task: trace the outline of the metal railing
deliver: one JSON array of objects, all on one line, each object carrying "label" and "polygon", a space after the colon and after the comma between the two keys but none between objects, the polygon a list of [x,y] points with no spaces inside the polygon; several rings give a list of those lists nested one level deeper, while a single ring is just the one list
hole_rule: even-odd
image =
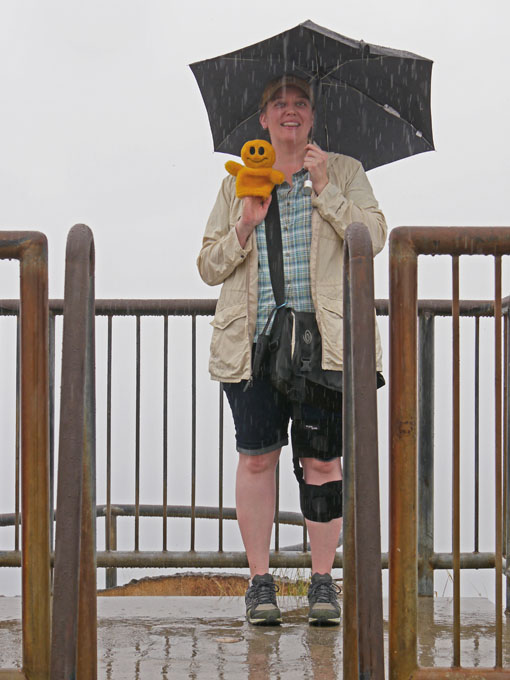
[{"label": "metal railing", "polygon": [[[510,345],[509,300],[501,298],[501,255],[510,252],[510,229],[399,229],[393,231],[391,273],[391,437],[392,447],[390,516],[400,518],[392,524],[389,559],[391,563],[390,665],[392,677],[434,677],[441,671],[416,667],[416,595],[433,595],[433,570],[454,568],[454,665],[462,677],[470,670],[460,668],[460,570],[464,568],[493,568],[496,574],[496,669],[487,670],[495,676],[501,671],[502,577],[506,576],[508,602],[510,521],[508,436],[510,375],[507,369]],[[105,550],[97,553],[97,565],[109,569],[107,584],[113,586],[118,567],[245,567],[247,562],[243,551],[224,551],[223,522],[235,518],[235,510],[223,504],[223,394],[219,389],[218,414],[218,506],[197,505],[197,317],[213,315],[216,300],[100,300],[95,302],[95,316],[107,316],[106,504],[97,507],[97,515],[106,517]],[[49,539],[51,510],[46,486],[53,463],[44,447],[53,440],[52,426],[48,427],[54,401],[55,317],[64,313],[63,301],[50,301],[48,344],[48,319],[45,239],[41,234],[7,234],[6,256],[21,259],[21,323],[17,324],[21,348],[19,361],[25,368],[18,386],[17,437],[16,512],[0,516],[0,526],[15,526],[14,550],[0,551],[0,566],[23,566],[24,672],[35,677],[48,661],[47,638],[49,634]],[[452,552],[436,553],[433,534],[434,384],[434,321],[437,316],[453,317],[453,495],[454,523]],[[117,505],[112,498],[111,438],[113,318],[130,315],[136,318],[135,503]],[[168,426],[168,325],[170,316],[191,316],[191,459],[190,506],[170,505],[167,479],[169,467]],[[159,316],[163,323],[163,502],[148,506],[140,503],[140,477],[143,460],[140,413],[142,317]],[[475,317],[475,511],[474,551],[460,552],[459,416],[459,340],[461,316]],[[480,552],[479,482],[480,322],[482,316],[494,317],[496,338],[494,348],[496,412],[495,429],[495,551]],[[453,252],[453,300],[416,300],[416,262],[418,253],[443,254]],[[459,300],[458,256],[484,252],[495,256],[495,301]],[[286,522],[302,526],[301,514],[278,511],[275,517],[275,542],[270,561],[273,567],[302,567],[311,565],[304,528],[302,547],[288,551],[280,545],[279,526]],[[140,518],[148,515],[162,518],[162,550],[140,551]],[[168,550],[167,519],[185,516],[190,520],[190,550]],[[196,522],[205,516],[218,519],[218,550],[197,551]],[[116,550],[116,517],[134,517],[135,550]],[[18,315],[19,301],[0,301],[0,315]],[[346,523],[359,521],[351,513],[362,508],[346,498]],[[41,502],[35,515],[26,498],[33,492]],[[388,314],[388,301],[374,301],[378,315]],[[338,552],[334,566],[352,568]],[[49,401],[43,384],[50,375]],[[30,371],[39,391],[28,385]],[[388,555],[381,555],[381,567],[388,566]],[[22,551],[18,539],[23,515]],[[56,569],[58,573],[58,546],[62,542],[57,535]],[[448,248],[438,236],[451,238]],[[88,323],[89,340],[93,335],[93,323]],[[27,605],[37,596],[38,607]],[[20,511],[19,478],[22,490]],[[353,540],[348,530],[345,541]],[[94,551],[89,542],[89,558]]]},{"label": "metal railing", "polygon": [[[502,677],[509,674],[502,667],[502,575],[508,568],[508,546],[503,544],[504,529],[508,537],[508,524],[504,528],[502,460],[503,446],[503,420],[505,424],[505,443],[508,443],[507,428],[508,412],[503,419],[501,256],[510,253],[510,228],[408,228],[402,227],[393,231],[390,238],[390,575],[390,612],[389,653],[390,675],[391,679],[446,677]],[[429,563],[429,569],[453,565],[453,669],[419,668],[417,660],[418,547],[417,447],[418,441],[417,302],[417,263],[419,254],[443,254],[452,256],[453,297],[451,307],[453,328],[452,459],[452,497],[453,501],[452,554],[445,557],[433,553],[433,539],[425,541],[426,553],[420,557]],[[494,502],[495,530],[495,552],[487,554],[460,555],[460,344],[459,255],[494,255],[494,302],[491,309],[495,325],[494,340],[495,408],[494,430],[495,472]],[[461,668],[460,643],[460,569],[467,566],[492,566],[495,570],[495,616],[496,624],[494,668],[484,669]],[[505,407],[508,408],[508,373],[505,372]],[[421,341],[431,332],[425,321],[422,326]],[[430,495],[431,469],[426,470],[428,491]],[[430,362],[421,361],[421,369],[430,372]],[[420,499],[420,510],[424,509],[425,492]],[[426,532],[426,521],[421,521],[421,531]],[[508,324],[505,324],[506,345],[508,341]],[[422,578],[426,585],[428,575],[422,572]],[[503,564],[503,553],[507,554],[507,563]],[[508,499],[508,475],[505,484]],[[421,471],[428,466],[419,464]]]},{"label": "metal railing", "polygon": [[[208,410],[217,420],[217,439],[209,448],[216,449],[216,462],[218,473],[217,504],[202,505],[196,491],[196,477],[192,477],[189,488],[190,502],[177,505],[169,492],[167,480],[174,463],[168,430],[169,322],[174,316],[182,320],[172,322],[189,328],[190,357],[186,356],[194,386],[188,403],[178,405],[192,411],[190,448],[186,450],[186,457],[194,461],[196,476],[197,432],[197,380],[202,369],[197,367],[197,319],[214,314],[216,300],[96,300],[96,317],[106,317],[106,333],[97,340],[98,346],[106,345],[106,404],[100,407],[106,411],[106,436],[100,440],[100,446],[106,449],[105,465],[98,469],[98,476],[106,480],[106,502],[96,508],[98,517],[106,517],[105,549],[97,552],[98,567],[107,568],[107,586],[116,585],[116,570],[121,567],[245,567],[246,559],[243,552],[225,549],[224,523],[235,518],[235,510],[224,503],[224,470],[223,395],[219,389],[217,405],[208,405]],[[135,490],[132,503],[119,503],[112,490],[112,409],[115,405],[112,390],[113,376],[112,361],[114,357],[113,340],[120,336],[114,320],[126,316],[135,316],[137,335],[134,357],[137,376],[143,375],[145,367],[141,365],[140,346],[144,337],[144,317],[154,316],[159,318],[165,335],[161,364],[163,403],[162,413],[163,433],[161,464],[162,492],[156,503],[147,506],[140,501],[140,476],[147,454],[140,439],[140,411],[135,412],[136,427]],[[433,491],[434,424],[433,420],[435,319],[440,316],[451,316],[451,303],[447,300],[419,300],[417,310],[419,329],[419,410],[418,472],[420,489],[418,539],[419,595],[433,595],[433,570],[453,568],[452,552],[434,552],[433,515],[434,498]],[[153,550],[126,550],[117,539],[117,517],[133,517],[137,540],[140,547],[140,517],[159,517],[161,524],[161,547]],[[310,557],[306,549],[306,535],[303,528],[303,549],[285,551],[279,536],[280,523],[290,522],[302,528],[302,519],[299,512],[289,513],[279,509],[275,519],[275,540],[271,558],[273,566],[294,567],[310,566]],[[14,526],[13,549],[0,550],[0,566],[21,566],[19,489],[16,482],[15,512],[0,516],[0,526]],[[475,508],[475,533],[474,550],[460,554],[461,568],[494,568],[495,552],[479,552],[478,538],[479,514]],[[55,397],[54,376],[55,352],[55,318],[63,314],[63,300],[50,300],[50,415]],[[216,518],[217,550],[199,550],[196,540],[196,523],[205,517]],[[189,550],[176,550],[167,533],[170,519],[187,515],[189,522]],[[494,304],[490,301],[460,300],[459,316],[479,318],[492,316]],[[16,300],[0,300],[0,315],[17,315],[20,302]],[[508,345],[508,299],[502,299],[502,311],[505,315],[505,349]],[[388,315],[388,300],[375,300],[378,316]],[[140,376],[135,383],[135,399],[140,400]],[[342,567],[343,555],[338,551],[334,567]],[[382,553],[382,567],[388,567],[388,554]],[[505,421],[508,421],[508,399],[505,399]],[[50,449],[52,453],[53,429],[50,425]],[[504,380],[505,395],[508,393],[508,379]],[[480,362],[478,348],[474,363]],[[475,399],[479,393],[479,387],[475,385]],[[476,476],[475,493],[480,485]],[[509,552],[505,543],[503,548],[505,555]],[[509,484],[505,481],[505,498]],[[475,430],[479,416],[475,414]]]},{"label": "metal railing", "polygon": [[[225,550],[224,523],[235,519],[235,510],[223,503],[224,469],[223,394],[218,389],[216,461],[218,471],[217,506],[204,506],[197,503],[195,477],[190,482],[189,497],[195,496],[195,504],[176,504],[169,498],[167,472],[173,464],[169,461],[167,400],[168,396],[168,343],[164,348],[161,364],[164,406],[162,416],[164,432],[162,451],[162,485],[161,502],[148,505],[140,503],[140,494],[136,492],[138,503],[118,503],[112,496],[112,381],[114,318],[132,316],[140,320],[135,361],[140,374],[140,344],[143,337],[143,317],[158,316],[164,329],[172,317],[191,317],[190,341],[191,351],[190,372],[196,376],[197,319],[214,313],[216,300],[96,300],[96,317],[107,317],[106,403],[106,438],[100,442],[106,450],[105,467],[98,470],[98,476],[106,479],[106,502],[97,506],[97,516],[106,518],[105,549],[97,552],[97,566],[107,569],[107,586],[116,585],[116,570],[121,567],[245,567],[247,563],[243,552]],[[418,444],[420,507],[418,532],[419,582],[419,595],[433,595],[433,572],[437,569],[451,569],[453,565],[452,553],[434,551],[433,511],[434,501],[433,487],[434,425],[433,419],[435,318],[451,316],[451,303],[447,300],[419,300],[417,314],[419,329],[419,437]],[[117,517],[131,517],[136,521],[134,533],[139,532],[140,517],[156,517],[161,519],[161,548],[157,550],[117,550]],[[279,509],[275,519],[274,549],[271,556],[272,566],[294,568],[310,566],[310,557],[306,549],[306,534],[303,528],[303,550],[286,551],[280,543],[279,532],[280,523],[303,527],[300,512],[289,512]],[[19,486],[15,483],[15,512],[0,515],[0,527],[14,526],[13,549],[0,550],[0,567],[20,567],[22,562],[19,546],[20,519]],[[205,517],[217,520],[217,551],[204,551],[191,548],[192,526]],[[189,520],[190,550],[169,550],[167,524],[170,519],[187,516]],[[475,511],[474,518],[476,529],[473,551],[461,553],[461,568],[494,568],[495,552],[478,552],[479,516]],[[55,352],[55,318],[63,314],[63,300],[50,300],[50,416],[55,397],[54,376]],[[478,328],[478,319],[493,316],[493,301],[461,300],[459,304],[460,317],[474,317]],[[197,398],[196,377],[189,404],[194,415],[191,421],[191,443],[188,455],[196,460]],[[0,304],[0,316],[17,316],[19,307],[18,300],[2,300]],[[138,463],[134,488],[140,488],[140,470],[146,455],[138,438],[135,446]],[[508,322],[509,299],[504,297],[501,308],[505,316],[505,349],[509,343]],[[379,316],[388,315],[388,300],[375,300],[376,311]],[[50,472],[52,468],[53,417],[50,421]],[[335,559],[335,567],[342,567],[343,556],[340,550]],[[388,567],[388,556],[384,551],[382,555],[382,568]],[[140,400],[140,379],[135,386],[135,398]],[[475,355],[475,365],[480,363],[479,346]],[[475,382],[475,399],[479,399],[479,386]],[[140,415],[138,411],[136,428],[140,433]],[[474,493],[478,493],[479,481],[476,475]],[[17,466],[19,478],[19,441],[17,451]],[[479,415],[475,413],[474,427],[476,431]],[[505,395],[510,389],[505,379]],[[509,484],[505,484],[506,498]],[[508,415],[508,399],[505,411]]]},{"label": "metal railing", "polygon": [[344,619],[348,624],[343,626],[344,678],[349,679],[384,680],[383,616],[382,603],[380,514],[379,501],[379,472],[377,419],[373,258],[372,242],[366,225],[355,223],[349,226],[345,235],[344,264],[344,342],[343,365],[343,460],[344,482],[344,545],[343,587]]}]

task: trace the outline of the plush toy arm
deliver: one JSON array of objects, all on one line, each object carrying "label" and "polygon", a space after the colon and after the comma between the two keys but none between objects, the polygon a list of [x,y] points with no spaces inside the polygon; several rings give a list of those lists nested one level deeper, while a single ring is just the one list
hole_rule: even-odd
[{"label": "plush toy arm", "polygon": [[280,171],[272,169],[270,179],[272,183],[277,184],[277,185],[282,184],[285,179],[285,175]]},{"label": "plush toy arm", "polygon": [[228,161],[225,163],[225,167],[228,173],[234,176],[237,176],[239,171],[244,167],[244,166],[234,161]]}]

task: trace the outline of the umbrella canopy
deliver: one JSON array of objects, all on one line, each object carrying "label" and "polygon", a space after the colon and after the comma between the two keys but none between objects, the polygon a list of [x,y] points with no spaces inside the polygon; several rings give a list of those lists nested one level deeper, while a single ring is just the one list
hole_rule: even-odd
[{"label": "umbrella canopy", "polygon": [[207,110],[216,151],[239,155],[241,147],[247,140],[264,136],[259,123],[259,101],[267,80],[286,74],[293,74],[308,81],[314,89],[316,106],[313,139],[324,150],[340,152],[359,159],[367,170],[403,158],[434,149],[430,108],[430,86],[432,61],[414,54],[353,40],[307,21],[296,27],[255,44],[230,53],[189,65],[199,86]]}]

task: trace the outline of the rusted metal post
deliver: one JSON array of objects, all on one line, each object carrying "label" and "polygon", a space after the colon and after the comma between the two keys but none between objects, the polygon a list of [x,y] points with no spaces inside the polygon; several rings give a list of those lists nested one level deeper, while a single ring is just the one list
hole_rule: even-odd
[{"label": "rusted metal post", "polygon": [[82,517],[81,525],[78,638],[77,657],[77,680],[97,680],[97,604],[96,533],[96,436],[95,361],[95,256],[92,232],[82,224],[75,227],[83,257],[88,256],[89,265],[88,298],[86,311],[87,321],[87,334],[85,352],[85,384],[83,460]]},{"label": "rusted metal post", "polygon": [[[344,621],[343,630],[343,673],[345,680],[358,680],[358,623],[356,567],[355,505],[354,466],[354,429],[353,404],[351,346],[351,302],[350,285],[344,284],[344,340],[343,353],[344,357],[343,374],[343,536],[343,617]],[[349,261],[344,255],[344,280],[349,278]]]},{"label": "rusted metal post", "polygon": [[501,281],[501,255],[495,255],[495,270],[494,274],[495,284],[494,318],[495,334],[495,587],[496,644],[495,667],[502,667],[503,663],[502,634],[502,617],[503,613],[502,600],[502,555],[503,547],[502,543],[503,535],[502,470],[502,324]]},{"label": "rusted metal post", "polygon": [[21,357],[22,373],[21,377],[22,519],[23,583],[22,615],[23,621],[23,668],[28,678],[37,680],[48,677],[49,665],[50,579],[49,560],[49,392],[48,357],[48,281],[47,240],[43,234],[34,234],[28,239],[20,237],[21,259]]},{"label": "rusted metal post", "polygon": [[354,460],[356,499],[355,506],[356,528],[356,564],[357,578],[359,673],[361,678],[384,679],[383,622],[382,601],[378,450],[376,383],[374,294],[372,245],[368,231],[364,225],[354,224],[346,232],[346,244],[352,256],[349,267],[351,282],[351,338],[354,429]]},{"label": "rusted metal post", "polygon": [[50,549],[53,549],[54,543],[54,466],[55,462],[54,449],[54,426],[55,388],[55,314],[50,311],[49,316],[49,450],[50,472]]},{"label": "rusted metal post", "polygon": [[[106,415],[106,494],[105,537],[105,547],[107,551],[116,550],[117,546],[116,538],[117,534],[116,515],[112,513],[111,494],[111,424],[112,382],[112,352],[113,330],[112,315],[108,313],[107,322],[107,392]],[[116,587],[117,583],[117,570],[114,568],[108,568],[105,576],[106,584],[106,588]]]},{"label": "rusted metal post", "polygon": [[168,494],[168,316],[164,315],[164,320],[163,375],[163,468],[162,503],[163,507],[162,538],[162,547],[163,551],[167,551],[167,538],[168,531],[167,516]]},{"label": "rusted metal post", "polygon": [[412,241],[400,227],[390,234],[390,386],[390,494],[389,511],[391,519],[390,530],[389,563],[390,600],[389,663],[390,680],[401,680],[410,676],[417,666],[417,529],[416,525],[417,501],[416,478],[417,406],[416,356],[417,340],[417,258]]},{"label": "rusted metal post", "polygon": [[23,673],[31,680],[47,680],[50,676],[50,513],[49,492],[49,400],[48,269],[46,236],[37,232],[0,232],[0,259],[16,259],[20,260],[21,374],[21,446],[22,520],[22,589]]},{"label": "rusted metal post", "polygon": [[15,470],[15,551],[20,551],[20,493],[21,449],[21,436],[20,432],[21,414],[21,330],[20,317],[18,313],[16,328],[16,406],[15,429],[15,447],[16,451]]},{"label": "rusted metal post", "polygon": [[51,680],[67,680],[75,677],[81,680],[92,680],[97,676],[95,526],[95,406],[94,361],[94,254],[92,234],[86,225],[77,225],[70,231],[67,244],[61,390],[61,403],[55,558],[51,672]]},{"label": "rusted metal post", "polygon": [[[349,472],[355,476],[348,479],[349,485],[354,488],[354,503],[350,499],[350,505],[354,510],[354,533],[349,526],[349,533],[355,537],[355,573],[357,612],[357,647],[358,653],[357,676],[364,679],[384,680],[384,668],[382,594],[378,459],[375,342],[375,328],[372,242],[364,224],[354,223],[348,227],[345,237],[344,272],[344,366],[349,365],[343,391],[347,401],[345,412],[350,422],[346,446],[350,447]],[[354,664],[350,661],[349,666],[352,674]]]},{"label": "rusted metal post", "polygon": [[452,384],[452,411],[453,415],[452,430],[452,535],[453,569],[453,667],[460,667],[460,330],[459,307],[459,257],[455,255],[452,259]]},{"label": "rusted metal post", "polygon": [[135,513],[134,532],[134,550],[139,551],[139,517],[140,495],[140,447],[141,425],[140,417],[141,415],[141,323],[140,316],[136,315],[136,385],[135,392],[136,396],[135,407],[135,505],[136,509]]},{"label": "rusted metal post", "polygon": [[196,390],[197,382],[196,375],[197,351],[196,315],[192,315],[192,362],[191,371],[192,393],[191,442],[191,496],[190,500],[191,510],[190,537],[190,551],[195,551],[196,523],[196,515],[195,511],[196,505],[196,434],[197,412],[197,397]]},{"label": "rusted metal post", "polygon": [[418,525],[418,555],[420,560],[418,570],[418,595],[432,597],[434,593],[434,572],[431,561],[434,550],[434,382],[434,336],[435,316],[428,312],[419,313],[418,402],[419,413],[418,426],[418,495],[419,502]]},{"label": "rusted metal post", "polygon": [[223,552],[223,514],[224,502],[223,500],[224,480],[224,398],[223,386],[220,382],[219,389],[219,421],[218,468],[218,525],[218,551]]},{"label": "rusted metal post", "polygon": [[479,552],[480,488],[480,464],[480,382],[480,320],[478,316],[475,320],[475,355],[474,378],[474,477],[474,553]]},{"label": "rusted metal post", "polygon": [[509,312],[507,311],[504,316],[505,326],[504,340],[505,344],[504,375],[504,447],[503,451],[504,457],[504,467],[505,473],[504,490],[505,508],[504,506],[505,520],[505,525],[503,537],[505,542],[505,557],[506,577],[505,581],[506,589],[506,600],[505,615],[510,614],[510,368],[509,364],[510,360],[510,325]]}]

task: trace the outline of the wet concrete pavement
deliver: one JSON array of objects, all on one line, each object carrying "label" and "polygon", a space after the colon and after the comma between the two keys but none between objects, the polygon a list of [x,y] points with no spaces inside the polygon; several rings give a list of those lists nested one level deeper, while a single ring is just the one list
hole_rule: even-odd
[{"label": "wet concrete pavement", "polygon": [[[331,680],[342,676],[342,628],[311,628],[306,622],[306,599],[292,597],[280,598],[285,624],[276,628],[256,628],[245,623],[243,597],[132,597],[102,598],[98,600],[98,677],[102,680],[143,680],[192,678],[198,680],[247,680],[288,679]],[[421,600],[419,623],[419,661],[422,666],[450,666],[452,656],[452,600],[444,598]],[[462,665],[467,666],[493,666],[495,654],[494,637],[494,606],[484,598],[462,599]],[[20,598],[0,598],[0,668],[19,667],[21,654]],[[510,666],[510,625],[504,620],[504,666]]]}]

